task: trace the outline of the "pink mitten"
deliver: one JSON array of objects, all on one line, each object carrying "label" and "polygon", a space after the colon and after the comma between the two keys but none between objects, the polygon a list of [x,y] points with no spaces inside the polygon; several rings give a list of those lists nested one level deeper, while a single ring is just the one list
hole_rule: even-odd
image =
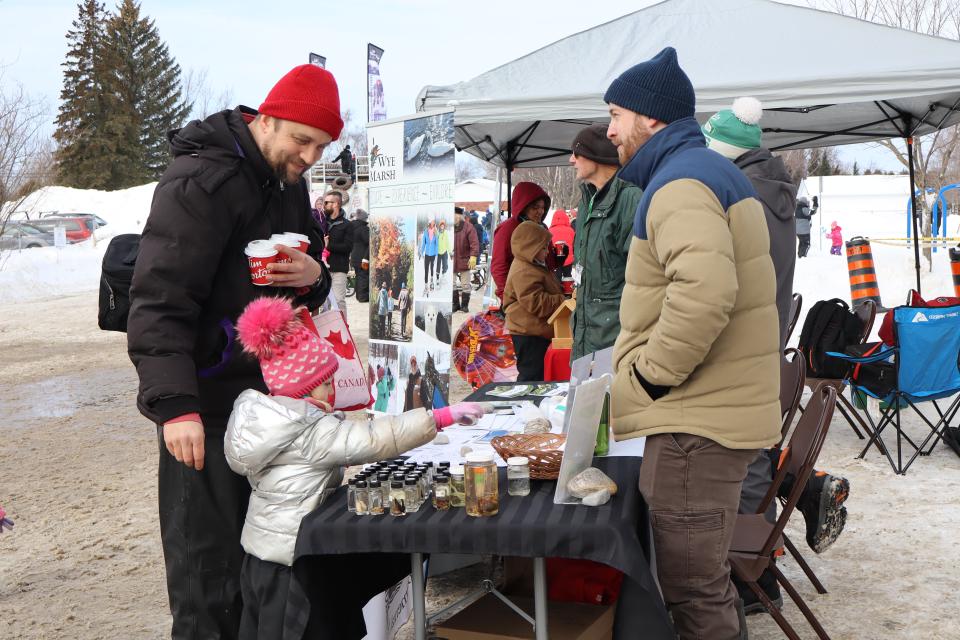
[{"label": "pink mitten", "polygon": [[439,431],[454,423],[465,425],[475,425],[484,414],[485,410],[483,406],[477,403],[467,402],[464,402],[432,411],[437,425],[437,430]]}]

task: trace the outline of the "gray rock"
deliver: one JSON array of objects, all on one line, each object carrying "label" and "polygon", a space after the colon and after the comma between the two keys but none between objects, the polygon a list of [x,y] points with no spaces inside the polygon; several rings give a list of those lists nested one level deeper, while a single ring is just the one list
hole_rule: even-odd
[{"label": "gray rock", "polygon": [[612,496],[607,488],[604,488],[589,494],[582,499],[582,504],[589,506],[599,506],[608,502]]}]

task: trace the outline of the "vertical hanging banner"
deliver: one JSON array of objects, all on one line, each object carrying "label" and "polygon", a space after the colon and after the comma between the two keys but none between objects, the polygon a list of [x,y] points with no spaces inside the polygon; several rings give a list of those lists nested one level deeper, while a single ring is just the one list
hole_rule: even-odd
[{"label": "vertical hanging banner", "polygon": [[326,57],[312,52],[309,55],[309,63],[320,67],[325,68],[326,61]]},{"label": "vertical hanging banner", "polygon": [[430,408],[447,406],[451,357],[451,333],[453,282],[453,227],[455,174],[453,112],[448,111],[368,125],[369,170],[370,286],[369,366],[375,388],[374,411],[395,414],[418,407]]},{"label": "vertical hanging banner", "polygon": [[380,75],[380,63],[384,50],[368,42],[367,72],[368,80],[368,107],[367,118],[368,122],[377,122],[387,119],[382,81]]}]

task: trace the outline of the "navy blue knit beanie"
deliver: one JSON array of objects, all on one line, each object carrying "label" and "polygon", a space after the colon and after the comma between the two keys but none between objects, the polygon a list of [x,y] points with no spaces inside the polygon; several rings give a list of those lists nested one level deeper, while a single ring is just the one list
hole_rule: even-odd
[{"label": "navy blue knit beanie", "polygon": [[666,47],[654,57],[631,67],[614,80],[604,95],[604,102],[615,104],[645,116],[669,123],[695,114],[695,93],[690,80],[678,64],[676,50],[671,47]]}]

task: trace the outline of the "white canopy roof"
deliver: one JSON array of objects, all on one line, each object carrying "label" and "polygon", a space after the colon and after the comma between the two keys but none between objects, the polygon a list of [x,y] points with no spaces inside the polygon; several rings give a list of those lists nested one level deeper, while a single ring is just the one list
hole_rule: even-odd
[{"label": "white canopy roof", "polygon": [[571,36],[469,80],[451,86],[426,86],[419,94],[416,107],[420,111],[456,107],[457,147],[500,166],[550,166],[564,163],[573,137],[585,125],[609,120],[602,95],[613,79],[632,65],[650,58],[667,45],[677,48],[679,61],[697,89],[697,118],[702,121],[740,96],[754,96],[764,103],[764,145],[774,149],[835,145],[927,133],[960,121],[960,42],[880,25],[823,11],[762,0],[668,0]]}]

